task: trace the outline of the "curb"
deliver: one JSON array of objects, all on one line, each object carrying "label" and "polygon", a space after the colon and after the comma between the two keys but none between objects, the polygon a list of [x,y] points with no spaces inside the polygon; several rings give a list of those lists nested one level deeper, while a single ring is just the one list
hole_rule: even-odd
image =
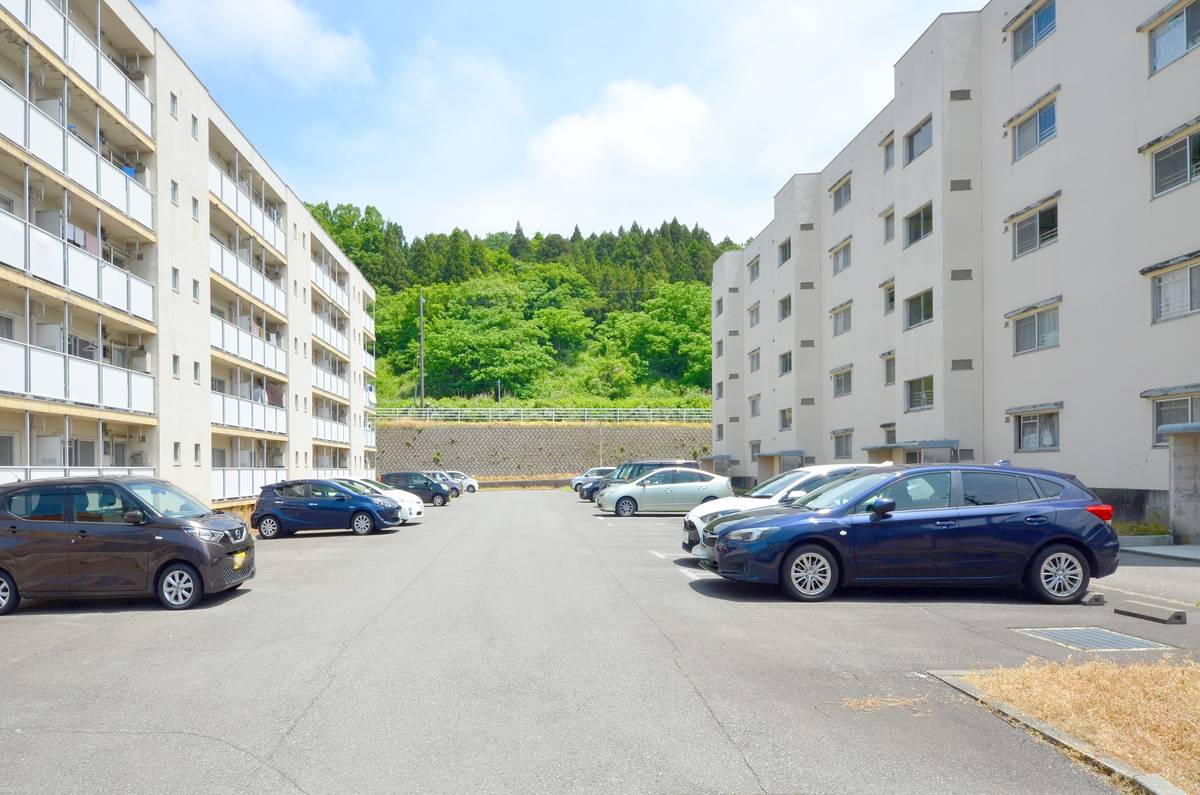
[{"label": "curb", "polygon": [[1147,535],[1141,536],[1123,535],[1119,535],[1119,543],[1122,550],[1137,548],[1163,546],[1171,546],[1175,543],[1173,535],[1163,534],[1161,535]]},{"label": "curb", "polygon": [[1089,744],[1041,720],[1026,714],[1002,702],[991,699],[965,680],[965,676],[974,672],[965,670],[929,670],[928,674],[986,707],[1017,723],[1054,744],[1078,754],[1105,771],[1135,785],[1151,795],[1187,795],[1184,791],[1159,775],[1146,773],[1119,760],[1103,755]]}]

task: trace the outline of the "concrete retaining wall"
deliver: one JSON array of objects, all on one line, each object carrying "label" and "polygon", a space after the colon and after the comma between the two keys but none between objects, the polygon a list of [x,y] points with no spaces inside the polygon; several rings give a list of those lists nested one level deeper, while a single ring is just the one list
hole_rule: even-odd
[{"label": "concrete retaining wall", "polygon": [[1170,435],[1170,526],[1178,543],[1200,543],[1200,433],[1179,433]]}]

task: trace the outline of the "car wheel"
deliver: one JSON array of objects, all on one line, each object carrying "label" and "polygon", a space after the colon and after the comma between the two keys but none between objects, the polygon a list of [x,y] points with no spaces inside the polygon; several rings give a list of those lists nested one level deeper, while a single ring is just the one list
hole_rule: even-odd
[{"label": "car wheel", "polygon": [[354,533],[361,536],[371,534],[375,529],[375,524],[374,520],[369,513],[361,511],[354,514],[351,520],[351,528]]},{"label": "car wheel", "polygon": [[431,502],[434,506],[439,507],[446,505],[446,499],[443,495],[439,494],[434,494],[431,499]]},{"label": "car wheel", "polygon": [[1051,545],[1038,554],[1032,561],[1026,574],[1025,583],[1028,590],[1039,600],[1051,604],[1071,604],[1079,601],[1086,593],[1090,580],[1090,567],[1085,556],[1073,547],[1065,545]]},{"label": "car wheel", "polygon": [[629,497],[623,497],[617,501],[615,508],[615,512],[618,516],[625,517],[630,517],[634,516],[637,510],[637,505],[634,499]]},{"label": "car wheel", "polygon": [[15,582],[6,572],[0,571],[0,615],[6,615],[14,611],[20,603],[20,597]]},{"label": "car wheel", "polygon": [[799,601],[814,602],[827,599],[838,587],[839,569],[836,557],[825,547],[810,544],[798,547],[785,556],[780,572],[780,584],[785,593]]},{"label": "car wheel", "polygon": [[716,497],[711,495],[706,497],[702,500],[702,504],[710,502],[716,499]]},{"label": "car wheel", "polygon": [[262,518],[259,522],[258,532],[261,539],[266,540],[277,538],[282,534],[278,520],[272,516],[267,516]]},{"label": "car wheel", "polygon": [[460,490],[454,487],[451,491],[451,498],[457,498],[461,496]]},{"label": "car wheel", "polygon": [[173,610],[183,610],[193,607],[201,598],[203,590],[202,582],[198,573],[192,566],[184,563],[176,563],[167,567],[158,578],[157,595],[164,607]]},{"label": "car wheel", "polygon": [[580,493],[582,488],[582,484],[577,484],[573,486],[573,490],[577,493]]},{"label": "car wheel", "polygon": [[476,493],[477,490],[475,486],[471,485],[468,485],[466,489],[468,493]]}]

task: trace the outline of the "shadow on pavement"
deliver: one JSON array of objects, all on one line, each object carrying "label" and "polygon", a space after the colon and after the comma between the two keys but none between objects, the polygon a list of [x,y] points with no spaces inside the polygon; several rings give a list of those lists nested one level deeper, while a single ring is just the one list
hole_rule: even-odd
[{"label": "shadow on pavement", "polygon": [[[999,604],[1035,606],[1041,604],[1028,598],[1020,590],[1009,588],[918,587],[908,588],[883,587],[879,588],[849,588],[838,590],[827,603],[858,604],[899,603],[903,604],[930,603],[944,604],[985,602]],[[689,586],[696,592],[709,598],[738,602],[775,602],[815,608],[823,603],[806,604],[795,601],[783,594],[776,586],[741,583],[722,579],[707,578],[690,581]],[[678,565],[685,565],[677,560]]]},{"label": "shadow on pavement", "polygon": [[[23,599],[14,617],[30,615],[65,616],[114,613],[147,612],[171,612],[164,608],[154,596],[138,597],[102,597],[87,599]],[[200,611],[217,608],[254,590],[252,580],[240,588],[207,595],[194,607],[185,612]]]}]

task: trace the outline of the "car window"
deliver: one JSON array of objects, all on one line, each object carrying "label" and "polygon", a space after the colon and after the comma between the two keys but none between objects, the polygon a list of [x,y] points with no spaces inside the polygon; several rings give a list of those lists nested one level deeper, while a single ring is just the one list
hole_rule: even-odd
[{"label": "car window", "polygon": [[963,504],[970,506],[978,506],[1004,504],[1029,501],[1039,499],[1030,482],[1025,476],[1013,474],[970,471],[964,471],[962,475],[963,483]]},{"label": "car window", "polygon": [[1064,488],[1061,484],[1042,478],[1033,478],[1032,480],[1036,482],[1038,488],[1045,499],[1053,499],[1058,497],[1063,492]]},{"label": "car window", "polygon": [[669,470],[665,470],[650,474],[640,481],[644,485],[648,486],[668,484],[674,482],[673,475],[676,474]]},{"label": "car window", "polygon": [[353,492],[362,495],[371,495],[375,493],[373,489],[365,484],[356,481],[339,479],[338,483]]},{"label": "car window", "polygon": [[32,488],[12,493],[8,498],[6,509],[12,514],[29,521],[52,522],[60,522],[64,520],[64,491],[59,488]]},{"label": "car window", "polygon": [[893,483],[870,496],[859,505],[859,512],[870,511],[870,504],[877,499],[889,499],[895,502],[897,511],[949,509],[951,501],[951,474],[947,472],[933,472],[911,476]]},{"label": "car window", "polygon": [[124,524],[124,512],[134,507],[126,504],[122,494],[114,486],[98,484],[73,490],[72,497],[75,521],[93,523]]},{"label": "car window", "polygon": [[311,483],[309,486],[311,496],[315,498],[333,498],[339,496],[342,492],[330,484],[318,483]]},{"label": "car window", "polygon": [[675,483],[680,484],[703,483],[709,482],[712,478],[712,476],[699,472],[680,471],[676,473]]},{"label": "car window", "polygon": [[785,497],[798,498],[812,492],[821,487],[845,476],[850,471],[841,471],[834,474],[821,475],[801,479],[791,484]]},{"label": "car window", "polygon": [[281,486],[276,489],[276,494],[282,498],[303,498],[306,496],[304,484],[287,484]]}]

